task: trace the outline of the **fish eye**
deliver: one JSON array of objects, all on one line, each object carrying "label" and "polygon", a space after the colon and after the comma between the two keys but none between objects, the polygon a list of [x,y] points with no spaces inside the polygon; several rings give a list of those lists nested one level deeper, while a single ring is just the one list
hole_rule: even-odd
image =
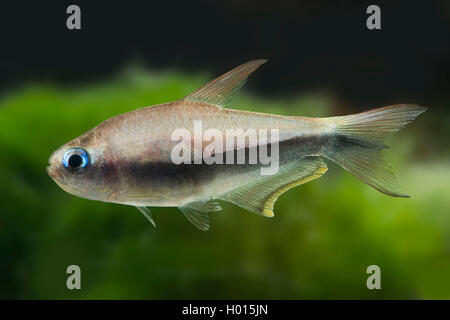
[{"label": "fish eye", "polygon": [[89,164],[89,157],[88,153],[84,149],[78,148],[74,148],[67,151],[66,151],[63,157],[62,164],[63,162],[64,167],[70,170],[79,172],[83,169],[87,167]]}]

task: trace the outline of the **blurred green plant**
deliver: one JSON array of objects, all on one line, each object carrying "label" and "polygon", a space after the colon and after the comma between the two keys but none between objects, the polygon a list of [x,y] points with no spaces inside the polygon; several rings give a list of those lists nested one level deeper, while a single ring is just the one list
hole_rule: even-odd
[{"label": "blurred green plant", "polygon": [[[51,84],[31,84],[5,94],[0,101],[0,178],[0,197],[2,205],[0,219],[0,298],[166,299],[185,298],[234,299],[397,298],[450,298],[450,237],[449,158],[417,158],[419,141],[422,117],[390,141],[392,148],[385,153],[412,198],[406,199],[390,198],[370,188],[340,168],[329,163],[330,169],[323,178],[294,189],[280,197],[275,207],[275,219],[266,219],[229,204],[223,204],[224,210],[212,216],[212,229],[208,232],[197,231],[175,208],[157,208],[153,210],[158,228],[154,229],[135,208],[80,199],[63,192],[46,174],[47,160],[53,150],[111,116],[144,106],[171,101],[188,94],[209,79],[204,75],[189,75],[178,72],[152,73],[133,67],[111,80],[100,84],[79,85],[70,87]],[[333,99],[321,92],[275,100],[241,93],[233,102],[235,108],[289,115],[322,116],[335,115]],[[82,289],[70,291],[66,287],[66,267],[72,264],[80,265],[82,274]],[[381,267],[381,290],[367,290],[366,285],[366,268],[373,263]],[[448,155],[448,144],[442,147]]]}]

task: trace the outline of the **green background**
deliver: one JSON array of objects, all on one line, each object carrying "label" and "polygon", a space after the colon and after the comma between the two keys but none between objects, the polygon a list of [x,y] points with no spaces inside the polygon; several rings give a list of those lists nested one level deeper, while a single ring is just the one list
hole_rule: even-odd
[{"label": "green background", "polygon": [[[63,86],[52,83],[26,84],[3,93],[0,98],[0,298],[111,299],[174,299],[178,298],[203,299],[306,299],[450,298],[450,156],[448,143],[450,114],[441,112],[450,105],[433,106],[405,129],[388,140],[390,147],[384,153],[411,199],[391,198],[370,188],[342,169],[330,163],[328,173],[322,178],[291,190],[280,197],[275,206],[275,218],[271,219],[251,214],[233,205],[222,203],[224,210],[211,216],[211,231],[202,232],[193,227],[176,208],[153,208],[157,230],[133,207],[84,200],[63,192],[47,175],[45,169],[50,155],[56,148],[112,116],[141,107],[175,100],[189,93],[211,78],[211,74],[188,74],[176,71],[150,72],[134,65],[112,78],[98,83]],[[261,97],[251,94],[244,89],[231,103],[233,108],[288,115],[329,116],[345,114],[348,110],[332,95],[325,92],[306,92],[291,96]],[[66,268],[73,264],[81,266],[81,290],[66,289]],[[367,267],[373,263],[381,267],[381,290],[367,290]],[[363,106],[367,109],[381,106]]]}]

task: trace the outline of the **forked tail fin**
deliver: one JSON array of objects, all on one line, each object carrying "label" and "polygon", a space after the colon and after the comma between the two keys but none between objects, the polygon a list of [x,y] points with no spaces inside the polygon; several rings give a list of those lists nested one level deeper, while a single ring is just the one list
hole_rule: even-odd
[{"label": "forked tail fin", "polygon": [[330,135],[329,143],[323,148],[323,155],[338,164],[361,180],[379,191],[391,196],[398,197],[410,197],[402,191],[395,175],[391,170],[390,165],[385,162],[381,155],[380,150],[387,148],[384,142],[385,138],[394,132],[399,130],[412,121],[427,109],[420,106],[408,104],[390,106],[352,115],[326,118],[335,125],[334,133]]}]

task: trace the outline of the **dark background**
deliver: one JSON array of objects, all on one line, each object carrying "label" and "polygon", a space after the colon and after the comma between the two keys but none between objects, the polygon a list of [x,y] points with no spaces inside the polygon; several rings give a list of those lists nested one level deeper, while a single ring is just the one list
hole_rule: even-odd
[{"label": "dark background", "polygon": [[[367,108],[368,102],[377,104],[413,101],[419,104],[439,103],[450,91],[450,3],[446,1],[253,1],[230,0],[226,1],[98,1],[12,2],[1,5],[0,28],[1,37],[0,68],[0,85],[2,89],[27,81],[48,79],[69,82],[86,82],[106,78],[130,61],[138,60],[154,70],[175,67],[187,70],[211,70],[218,74],[248,60],[267,57],[270,62],[258,76],[251,80],[250,88],[266,94],[280,94],[320,87],[329,90],[357,107]],[[82,13],[82,31],[71,31],[66,28],[66,7],[71,4],[80,5]],[[382,29],[373,31],[366,29],[366,7],[371,4],[378,4],[381,8]]]}]

